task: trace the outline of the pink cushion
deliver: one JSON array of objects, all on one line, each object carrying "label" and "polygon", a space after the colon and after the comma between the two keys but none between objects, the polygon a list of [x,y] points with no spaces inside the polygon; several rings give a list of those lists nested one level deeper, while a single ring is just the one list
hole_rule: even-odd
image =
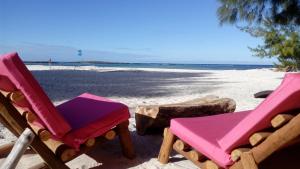
[{"label": "pink cushion", "polygon": [[0,90],[7,91],[15,91],[16,89],[15,85],[10,81],[8,77],[1,75],[0,76]]},{"label": "pink cushion", "polygon": [[[2,90],[8,92],[16,91],[17,90],[15,86],[8,77],[0,75],[0,90]],[[24,99],[20,100],[14,102],[14,104],[20,107],[31,107],[29,103],[25,97]]]},{"label": "pink cushion", "polygon": [[269,126],[271,120],[275,115],[291,110],[300,108],[300,100],[299,102],[300,96],[300,73],[292,73],[286,75],[283,81],[279,87],[268,97],[254,110],[231,130],[222,138],[219,138],[218,142],[222,149],[229,153],[235,148],[243,144],[248,143],[248,138],[255,132],[265,128]]},{"label": "pink cushion", "polygon": [[63,142],[77,149],[79,148],[80,144],[84,143],[87,139],[92,138],[98,137],[117,125],[126,120],[130,117],[128,108],[126,105],[101,97],[86,93],[85,93],[69,101],[57,106],[57,108],[61,113],[69,124],[71,125],[72,129],[63,139]]},{"label": "pink cushion", "polygon": [[225,168],[233,163],[230,158],[230,154],[221,149],[217,141],[217,140],[221,138],[236,125],[240,121],[248,115],[251,111],[246,111],[242,112],[234,113],[229,113],[218,115],[202,117],[186,118],[182,118],[172,119],[170,128],[172,133],[173,133],[178,137],[209,158],[221,166]]},{"label": "pink cushion", "polygon": [[12,54],[7,54],[0,57],[0,75],[8,77],[10,80],[18,90],[22,91],[30,105],[32,106],[29,108],[34,110],[34,111],[52,134],[59,138],[63,137],[67,132],[71,130],[70,126],[59,113],[46,95],[43,90],[19,57],[17,53],[10,53]]}]

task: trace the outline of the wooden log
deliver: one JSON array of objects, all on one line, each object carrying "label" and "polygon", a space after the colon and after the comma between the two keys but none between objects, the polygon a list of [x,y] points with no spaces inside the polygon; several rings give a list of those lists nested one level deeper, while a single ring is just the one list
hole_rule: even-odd
[{"label": "wooden log", "polygon": [[87,147],[91,147],[94,146],[96,141],[95,142],[95,138],[89,138],[85,143],[85,144]]},{"label": "wooden log", "polygon": [[206,157],[197,151],[196,150],[192,150],[188,152],[188,156],[191,157],[189,158],[195,161],[200,161],[206,158]]},{"label": "wooden log", "polygon": [[74,149],[68,148],[69,149],[65,149],[61,154],[60,157],[63,162],[69,161],[70,159],[74,159],[72,158],[76,155],[76,151]]},{"label": "wooden log", "polygon": [[241,160],[237,161],[233,164],[233,165],[228,168],[230,169],[243,169],[243,165],[241,161]]},{"label": "wooden log", "polygon": [[36,121],[37,118],[35,114],[31,112],[26,111],[24,115],[28,123],[34,123],[32,122]]},{"label": "wooden log", "polygon": [[48,130],[44,129],[45,130],[42,130],[38,133],[39,137],[42,141],[46,141],[52,137],[52,135]]},{"label": "wooden log", "polygon": [[35,134],[28,128],[24,130],[24,131],[18,139],[15,144],[11,152],[8,156],[3,163],[0,168],[3,169],[14,169],[19,161],[21,157],[27,148],[33,140],[35,136]]},{"label": "wooden log", "polygon": [[105,133],[105,138],[108,140],[113,140],[116,136],[116,132],[113,130],[111,130]]},{"label": "wooden log", "polygon": [[232,99],[224,98],[219,98],[215,96],[211,96],[193,100],[191,100],[186,102],[173,104],[161,105],[142,105],[137,107],[136,110],[135,116],[137,132],[139,135],[143,135],[150,131],[161,131],[165,128],[170,126],[170,121],[172,118],[189,117],[195,117],[211,115],[233,112],[235,109],[235,103]]},{"label": "wooden log", "polygon": [[271,120],[271,124],[274,128],[278,128],[282,126],[292,119],[294,116],[289,114],[280,114],[276,116]]},{"label": "wooden log", "polygon": [[269,132],[257,132],[259,133],[254,133],[249,139],[249,141],[252,146],[256,146],[257,145],[267,138],[269,136],[273,133]]},{"label": "wooden log", "polygon": [[63,161],[65,162],[68,161],[73,158],[76,154],[76,153],[75,149],[69,147],[60,141],[50,138],[49,140],[43,141],[44,145],[45,143],[49,149],[58,157]]},{"label": "wooden log", "polygon": [[52,134],[46,129],[40,126],[33,123],[28,123],[28,124],[31,128],[39,137],[42,141],[46,141],[52,137]]},{"label": "wooden log", "polygon": [[0,157],[3,157],[7,155],[8,153],[9,155],[9,153],[12,149],[15,143],[16,142],[11,142],[0,146]]},{"label": "wooden log", "polygon": [[26,118],[27,122],[32,123],[35,121],[36,121],[37,117],[34,113],[27,110],[21,107],[14,105],[14,106],[19,113],[24,117]]},{"label": "wooden log", "polygon": [[246,153],[242,153],[241,157],[241,161],[244,169],[258,169],[257,165],[255,161],[251,152],[244,152]]},{"label": "wooden log", "polygon": [[253,153],[253,156],[257,164],[258,163],[259,163],[265,159],[273,153],[285,145],[286,145],[294,140],[300,136],[300,114],[298,114],[285,125],[277,130],[265,140],[260,144],[256,147],[252,148],[251,152]]},{"label": "wooden log", "polygon": [[[187,152],[177,149],[177,147],[173,145],[173,149],[177,152],[182,155],[187,159],[191,161],[197,166],[202,169],[217,169],[219,168],[217,164],[210,160],[206,160],[205,162],[200,162],[199,160],[195,160],[195,158],[191,158],[191,157],[189,152]],[[200,158],[204,158],[206,157],[202,157]]]},{"label": "wooden log", "polygon": [[10,100],[15,103],[16,103],[24,99],[25,99],[25,97],[21,91],[13,91],[15,92],[11,92],[9,96]]},{"label": "wooden log", "polygon": [[247,152],[251,150],[250,148],[240,148],[233,150],[231,153],[231,157],[232,161],[238,161],[239,160],[242,153]]},{"label": "wooden log", "polygon": [[179,150],[183,151],[187,151],[191,149],[191,147],[187,144],[181,140],[179,139],[177,139],[174,144],[173,146],[174,146]]},{"label": "wooden log", "polygon": [[175,136],[173,134],[170,130],[169,128],[165,128],[165,133],[166,133],[161,146],[159,154],[158,159],[159,162],[164,164],[168,163],[169,160],[169,156],[172,149],[172,146],[175,140]]},{"label": "wooden log", "polygon": [[202,168],[200,169],[204,168],[202,169],[219,169],[220,168],[217,164],[210,160],[208,160],[204,162]]},{"label": "wooden log", "polygon": [[135,152],[130,135],[130,133],[128,129],[129,122],[127,119],[126,121],[118,125],[117,125],[116,129],[119,136],[120,143],[122,148],[122,152],[124,156],[130,159],[131,159],[135,158]]}]

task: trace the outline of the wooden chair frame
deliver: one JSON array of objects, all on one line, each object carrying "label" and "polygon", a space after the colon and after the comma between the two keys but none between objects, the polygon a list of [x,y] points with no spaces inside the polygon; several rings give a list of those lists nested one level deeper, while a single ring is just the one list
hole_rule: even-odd
[{"label": "wooden chair frame", "polygon": [[[7,128],[16,136],[19,137],[26,128],[30,128],[34,132],[36,136],[33,140],[30,146],[37,154],[39,154],[44,161],[44,163],[40,164],[33,168],[69,169],[65,163],[90,150],[96,145],[108,140],[113,140],[117,134],[119,137],[123,155],[132,160],[135,156],[135,154],[130,135],[128,128],[129,122],[128,120],[118,125],[114,128],[102,135],[96,138],[88,139],[85,144],[81,145],[79,152],[59,141],[55,140],[51,138],[51,133],[47,130],[36,126],[32,123],[36,117],[34,113],[27,111],[20,107],[16,106],[12,103],[25,97],[20,91],[14,91],[10,92],[4,91],[0,91],[0,122]],[[5,146],[1,146],[3,149],[0,148],[0,154],[8,153],[10,149],[14,145],[10,143]]]},{"label": "wooden chair frame", "polygon": [[[299,142],[300,130],[300,117],[299,110],[297,110],[275,116],[270,122],[272,127],[263,131],[259,131],[253,134],[249,139],[250,145],[245,145],[241,147],[234,149],[231,153],[231,158],[234,162],[234,164],[228,168],[233,169],[255,169],[259,168],[256,166],[276,151],[285,147]],[[167,128],[166,128],[164,132],[164,139],[159,153],[158,160],[164,164],[168,163],[170,153],[173,147],[174,150],[186,158],[190,160],[196,165],[202,169],[216,169],[221,168],[220,166],[192,148],[177,137]]]}]

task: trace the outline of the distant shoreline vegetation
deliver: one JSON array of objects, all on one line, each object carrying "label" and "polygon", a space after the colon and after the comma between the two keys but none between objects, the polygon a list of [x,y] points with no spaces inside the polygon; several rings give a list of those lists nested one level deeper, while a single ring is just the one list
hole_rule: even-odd
[{"label": "distant shoreline vegetation", "polygon": [[[270,68],[274,68],[274,66],[272,65],[247,64],[187,64],[165,63],[122,63],[114,62],[94,61],[76,61],[72,62],[51,62],[51,66],[87,66],[106,67],[127,68],[153,68],[174,69],[184,69],[205,70],[240,70],[257,69]],[[30,65],[40,65],[49,66],[49,61],[25,61],[25,64]]]}]

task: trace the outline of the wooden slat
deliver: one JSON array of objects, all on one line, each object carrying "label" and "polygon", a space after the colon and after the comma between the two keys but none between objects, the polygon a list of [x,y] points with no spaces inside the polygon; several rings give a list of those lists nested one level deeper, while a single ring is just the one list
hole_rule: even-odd
[{"label": "wooden slat", "polygon": [[204,162],[203,165],[202,169],[219,169],[220,168],[217,164],[210,160],[208,160]]},{"label": "wooden slat", "polygon": [[195,161],[200,161],[206,158],[205,156],[195,150],[191,150],[188,152],[188,156],[191,157],[189,158]]},{"label": "wooden slat", "polygon": [[244,152],[246,153],[242,153],[241,157],[241,161],[244,169],[258,169],[257,165],[255,161],[251,152]]},{"label": "wooden slat", "polygon": [[254,133],[249,139],[249,141],[252,146],[256,146],[257,145],[267,138],[269,136],[273,133],[269,132],[257,132],[259,133]]},{"label": "wooden slat", "polygon": [[113,130],[111,130],[109,131],[104,134],[106,139],[109,140],[113,140],[116,136],[116,132]]},{"label": "wooden slat", "polygon": [[16,109],[22,116],[26,118],[27,122],[32,123],[37,120],[37,117],[34,113],[27,110],[21,107],[14,105],[13,105]]},{"label": "wooden slat", "polygon": [[289,114],[280,114],[276,116],[271,120],[271,124],[274,128],[278,128],[282,126],[292,119],[294,116]]},{"label": "wooden slat", "polygon": [[235,161],[239,160],[242,153],[247,152],[251,150],[250,148],[239,148],[237,149],[236,149],[231,152],[231,157],[232,161]]},{"label": "wooden slat", "polygon": [[42,141],[53,153],[63,161],[68,161],[73,158],[76,154],[76,153],[75,149],[70,148],[60,141],[56,140],[55,140],[52,138],[49,139],[45,141]]},{"label": "wooden slat", "polygon": [[175,148],[182,151],[187,151],[191,149],[191,147],[187,144],[181,140],[179,139],[177,139],[174,144],[173,146],[177,147]]},{"label": "wooden slat", "polygon": [[[197,166],[202,169],[217,169],[219,168],[217,164],[210,160],[207,160],[203,162],[201,162],[198,160],[196,160],[190,156],[189,152],[182,151],[182,150],[176,148],[178,147],[174,146],[175,145],[174,143],[173,147],[174,150],[185,157],[187,159],[191,161]],[[203,159],[206,157],[200,157]]]},{"label": "wooden slat", "polygon": [[11,92],[9,96],[10,100],[15,103],[16,103],[24,99],[25,99],[25,97],[21,91],[13,91],[15,92]]},{"label": "wooden slat", "polygon": [[252,148],[251,152],[253,153],[253,156],[256,162],[259,163],[265,159],[273,153],[294,140],[300,136],[300,114],[296,116],[285,125],[282,127],[278,129],[264,141],[256,147]]},{"label": "wooden slat", "polygon": [[85,143],[85,144],[87,147],[91,147],[94,146],[96,141],[95,138],[89,138]]},{"label": "wooden slat", "polygon": [[33,131],[37,134],[42,141],[46,141],[52,137],[51,133],[49,131],[42,127],[33,123],[28,123],[28,124]]}]

